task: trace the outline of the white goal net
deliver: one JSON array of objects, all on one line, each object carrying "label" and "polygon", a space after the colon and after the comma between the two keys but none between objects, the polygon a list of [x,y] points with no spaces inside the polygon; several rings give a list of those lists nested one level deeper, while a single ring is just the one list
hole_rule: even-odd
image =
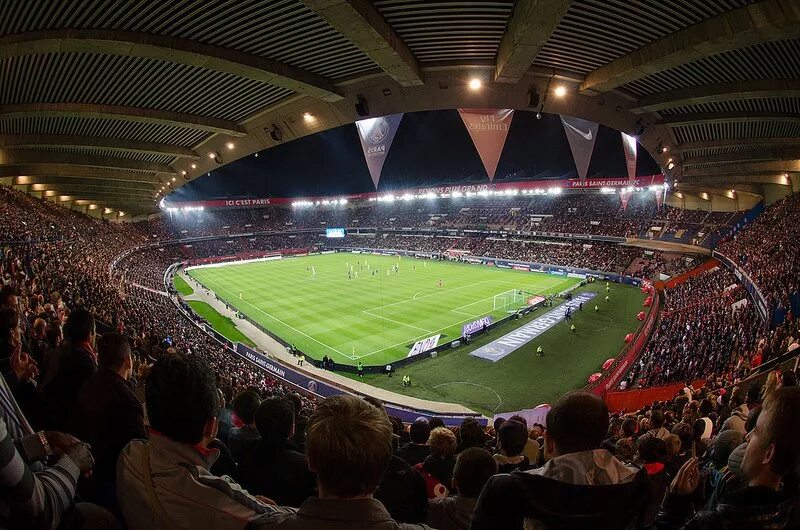
[{"label": "white goal net", "polygon": [[493,298],[493,310],[497,310],[504,309],[509,312],[514,312],[526,303],[526,292],[518,289],[514,289],[495,295]]}]

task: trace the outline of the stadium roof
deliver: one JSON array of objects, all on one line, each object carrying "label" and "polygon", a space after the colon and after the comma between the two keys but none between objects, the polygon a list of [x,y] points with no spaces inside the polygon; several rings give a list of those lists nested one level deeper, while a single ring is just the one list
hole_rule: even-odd
[{"label": "stadium roof", "polygon": [[[461,107],[527,108],[586,118],[639,136],[642,145],[686,193],[725,195],[730,189],[761,194],[763,184],[789,185],[800,171],[800,4],[794,0],[639,0],[510,0],[439,2],[398,0],[213,0],[140,0],[113,5],[101,0],[9,0],[0,17],[0,178],[33,192],[62,197],[61,202],[82,207],[92,203],[136,214],[155,211],[158,194],[229,162],[289,140],[358,120],[356,102],[364,101],[370,115]],[[467,86],[474,77],[484,81],[479,91]],[[564,98],[552,94],[559,85],[568,89]]]}]

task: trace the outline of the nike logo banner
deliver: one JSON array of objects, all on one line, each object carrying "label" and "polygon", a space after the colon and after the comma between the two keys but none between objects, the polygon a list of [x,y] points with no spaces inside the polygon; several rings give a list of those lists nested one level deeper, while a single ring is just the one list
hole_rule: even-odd
[{"label": "nike logo banner", "polygon": [[578,118],[565,116],[560,116],[573,156],[578,175],[582,181],[586,179],[599,127],[599,124],[586,120]]},{"label": "nike logo banner", "polygon": [[637,142],[636,138],[625,133],[621,132],[627,170],[629,183],[632,185],[635,181],[636,176],[637,154]]},{"label": "nike logo banner", "polygon": [[493,180],[514,114],[514,109],[492,109],[458,108],[459,113],[476,148],[487,173],[489,180]]},{"label": "nike logo banner", "polygon": [[404,114],[400,113],[380,117],[358,120],[356,124],[363,151],[370,174],[376,190],[380,179],[383,166],[396,133]]}]

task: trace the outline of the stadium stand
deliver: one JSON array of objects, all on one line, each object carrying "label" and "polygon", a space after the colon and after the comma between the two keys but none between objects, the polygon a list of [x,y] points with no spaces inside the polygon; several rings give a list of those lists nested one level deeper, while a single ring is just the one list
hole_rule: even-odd
[{"label": "stadium stand", "polygon": [[[214,214],[200,229],[156,219],[139,224],[100,221],[1,187],[3,233],[1,323],[4,376],[0,450],[8,463],[0,469],[10,496],[27,501],[4,505],[0,515],[5,526],[143,528],[192,520],[201,528],[211,517],[230,528],[318,528],[314,518],[333,518],[345,526],[356,521],[380,529],[394,520],[409,528],[426,522],[448,528],[521,528],[524,521],[540,521],[558,529],[587,524],[599,528],[719,528],[728,521],[793,528],[796,520],[800,395],[794,370],[770,371],[766,384],[737,388],[753,371],[797,347],[800,330],[790,308],[797,295],[796,244],[797,194],[768,207],[762,216],[719,247],[739,264],[769,302],[771,312],[786,309],[782,323],[766,329],[735,274],[718,266],[664,292],[665,309],[644,353],[627,379],[629,386],[647,387],[670,382],[705,381],[668,401],[653,403],[640,410],[611,414],[599,398],[581,392],[568,394],[549,410],[546,429],[512,418],[485,428],[466,422],[443,434],[433,417],[410,431],[376,404],[353,397],[314,399],[236,358],[184,318],[167,296],[164,273],[171,263],[191,259],[320,246],[318,231],[233,237],[243,231],[273,231],[342,221],[327,214],[265,209]],[[443,238],[389,232],[374,242],[385,248],[404,248],[440,253],[453,248],[516,259],[624,271],[642,251],[610,243],[480,237]],[[505,467],[516,460],[519,429],[536,445],[527,473],[495,476],[494,452]],[[475,216],[460,212],[449,223],[513,222],[495,204]],[[264,432],[236,452],[239,462],[227,450],[232,430],[250,424]],[[97,412],[95,397],[119,384],[130,389],[129,399]],[[264,402],[250,423],[236,414],[235,406],[248,391]],[[548,221],[555,231],[593,227],[569,218],[572,200],[557,203],[565,224]],[[415,469],[387,449],[406,456],[411,443],[430,450]],[[154,506],[142,462],[148,462],[156,488],[174,488],[175,497],[160,495]],[[242,467],[257,465],[278,477],[266,486]],[[111,427],[118,438],[108,447],[96,441],[98,429]],[[189,236],[216,236],[212,240],[159,243]],[[412,229],[425,225],[426,214],[408,218]],[[311,474],[297,481],[306,454]],[[136,395],[146,398],[147,428]],[[281,429],[280,437],[263,439],[270,428]],[[60,456],[37,464],[49,449]],[[376,220],[359,210],[358,223]],[[708,220],[700,215],[679,222],[693,223]],[[94,467],[92,479],[79,477]],[[93,345],[94,331],[104,337]],[[747,431],[750,444],[739,444]]]}]

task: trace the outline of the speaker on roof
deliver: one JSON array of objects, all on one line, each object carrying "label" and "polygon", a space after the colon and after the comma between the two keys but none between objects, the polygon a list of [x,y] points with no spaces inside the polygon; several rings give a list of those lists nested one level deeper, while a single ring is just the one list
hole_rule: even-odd
[{"label": "speaker on roof", "polygon": [[273,141],[277,142],[281,142],[283,139],[283,133],[281,128],[277,124],[273,123],[272,125],[272,129],[269,133],[269,135]]},{"label": "speaker on roof", "polygon": [[369,112],[367,100],[361,95],[357,95],[357,102],[355,105],[355,109],[359,117],[364,117],[369,115]]}]

